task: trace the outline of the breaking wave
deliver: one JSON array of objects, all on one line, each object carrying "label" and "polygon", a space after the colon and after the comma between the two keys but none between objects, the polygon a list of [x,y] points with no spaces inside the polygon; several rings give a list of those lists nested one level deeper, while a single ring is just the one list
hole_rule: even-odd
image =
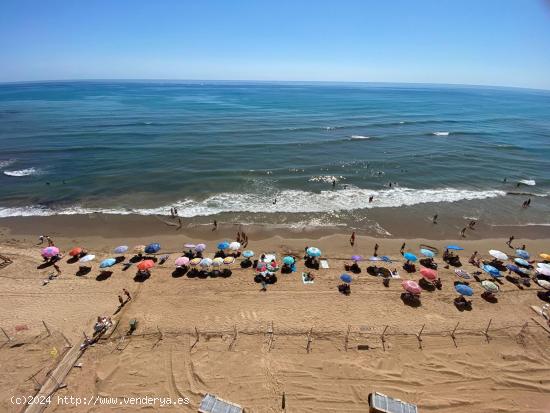
[{"label": "breaking wave", "polygon": [[[298,190],[285,190],[278,192],[272,191],[267,199],[265,193],[222,193],[211,196],[203,200],[186,199],[169,205],[155,208],[128,209],[118,208],[94,208],[83,206],[75,206],[56,209],[42,206],[32,206],[12,208],[0,208],[0,217],[21,216],[75,215],[96,213],[126,215],[132,214],[147,215],[166,215],[172,206],[176,206],[180,216],[185,217],[207,216],[223,213],[245,212],[252,213],[310,213],[344,211],[381,207],[396,207],[430,203],[452,202],[499,197],[507,195],[504,191],[496,190],[477,191],[473,190],[448,188],[434,189],[421,189],[399,188],[380,190],[371,190],[352,187],[346,189],[322,191],[318,193]],[[374,201],[369,203],[369,196],[374,196]],[[271,202],[276,198],[277,203]]]},{"label": "breaking wave", "polygon": [[39,169],[33,168],[28,168],[26,169],[17,170],[11,171],[4,171],[4,174],[8,176],[17,177],[21,177],[34,175],[38,175],[42,173]]}]

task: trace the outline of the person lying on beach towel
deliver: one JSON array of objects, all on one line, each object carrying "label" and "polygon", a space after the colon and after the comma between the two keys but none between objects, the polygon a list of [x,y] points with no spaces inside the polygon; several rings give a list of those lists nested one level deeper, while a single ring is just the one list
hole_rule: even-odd
[{"label": "person lying on beach towel", "polygon": [[302,279],[304,284],[314,283],[315,276],[309,272],[303,272],[302,275]]}]

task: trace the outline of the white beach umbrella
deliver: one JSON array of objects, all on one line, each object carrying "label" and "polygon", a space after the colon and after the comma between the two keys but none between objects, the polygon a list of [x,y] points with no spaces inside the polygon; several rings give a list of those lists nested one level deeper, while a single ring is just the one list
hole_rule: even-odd
[{"label": "white beach umbrella", "polygon": [[236,251],[240,249],[241,248],[241,244],[240,243],[235,241],[236,242],[232,242],[229,244],[229,248],[234,251]]},{"label": "white beach umbrella", "polygon": [[498,250],[489,250],[489,254],[495,258],[499,260],[507,260],[508,258],[508,256],[504,253]]}]

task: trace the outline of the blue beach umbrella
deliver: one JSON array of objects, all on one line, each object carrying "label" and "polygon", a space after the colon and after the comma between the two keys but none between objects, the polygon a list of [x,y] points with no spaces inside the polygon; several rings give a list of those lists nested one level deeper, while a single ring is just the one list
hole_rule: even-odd
[{"label": "blue beach umbrella", "polygon": [[472,288],[471,287],[464,284],[457,284],[455,287],[455,289],[460,295],[465,296],[472,296],[474,292]]},{"label": "blue beach umbrella", "polygon": [[436,254],[432,251],[427,249],[420,249],[420,253],[426,257],[431,258],[433,258],[435,255]]},{"label": "blue beach umbrella", "polygon": [[382,261],[391,263],[392,262],[390,257],[388,256],[381,256]]},{"label": "blue beach umbrella", "polygon": [[498,269],[490,265],[485,264],[485,265],[482,266],[482,269],[490,275],[496,278],[501,277],[501,275]]},{"label": "blue beach umbrella", "polygon": [[107,268],[112,266],[116,264],[116,260],[113,258],[109,258],[104,260],[100,263],[100,268]]},{"label": "blue beach umbrella", "polygon": [[415,262],[417,259],[416,255],[408,252],[403,255],[406,260],[409,261]]},{"label": "blue beach umbrella", "polygon": [[321,256],[321,251],[319,248],[313,247],[309,247],[306,252],[308,256],[313,257],[317,257]]},{"label": "blue beach umbrella", "polygon": [[246,258],[250,258],[254,256],[254,251],[250,250],[245,250],[242,254],[242,256]]},{"label": "blue beach umbrella", "polygon": [[463,250],[465,249],[461,247],[456,245],[450,245],[445,248],[449,250],[453,250],[460,251],[458,250]]},{"label": "blue beach umbrella", "polygon": [[217,248],[220,250],[224,250],[228,248],[229,248],[230,245],[229,242],[225,241],[221,241],[223,242],[218,243]]},{"label": "blue beach umbrella", "polygon": [[351,275],[345,273],[340,276],[340,278],[341,280],[346,283],[351,283],[352,279]]},{"label": "blue beach umbrella", "polygon": [[525,267],[530,267],[530,264],[525,260],[521,258],[515,258],[514,261],[519,265]]},{"label": "blue beach umbrella", "polygon": [[114,249],[114,252],[120,254],[127,252],[129,248],[128,246],[122,245],[123,246],[119,246]]},{"label": "blue beach umbrella", "polygon": [[282,264],[290,265],[294,264],[295,261],[293,257],[289,256],[285,256],[282,261],[284,263]]},{"label": "blue beach umbrella", "polygon": [[530,254],[526,251],[522,249],[516,249],[516,255],[521,258],[523,259],[527,259],[530,258]]},{"label": "blue beach umbrella", "polygon": [[158,243],[152,243],[148,245],[144,248],[145,253],[152,254],[158,252],[161,248],[160,244]]}]

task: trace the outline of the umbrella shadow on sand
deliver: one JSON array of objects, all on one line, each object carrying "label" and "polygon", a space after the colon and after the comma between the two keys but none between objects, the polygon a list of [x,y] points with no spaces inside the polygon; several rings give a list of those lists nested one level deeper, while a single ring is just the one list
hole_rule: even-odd
[{"label": "umbrella shadow on sand", "polygon": [[74,274],[77,276],[82,276],[86,275],[90,273],[92,268],[91,267],[81,266],[80,266],[78,271]]},{"label": "umbrella shadow on sand", "polygon": [[493,294],[482,293],[481,296],[484,300],[490,303],[494,304],[498,303],[498,298]]},{"label": "umbrella shadow on sand", "polygon": [[54,262],[49,260],[45,262],[44,262],[37,266],[37,269],[44,269],[49,267],[53,265],[54,263]]},{"label": "umbrella shadow on sand", "polygon": [[421,278],[418,283],[421,288],[426,291],[432,292],[436,290],[436,286],[432,283],[427,281],[425,278]]},{"label": "umbrella shadow on sand", "polygon": [[96,280],[97,281],[102,281],[106,280],[111,277],[111,276],[113,272],[111,271],[101,271],[99,275],[97,275]]},{"label": "umbrella shadow on sand", "polygon": [[516,277],[514,277],[510,275],[506,275],[505,278],[507,281],[515,285],[518,289],[522,290],[525,288],[520,284],[520,280]]},{"label": "umbrella shadow on sand", "polygon": [[545,302],[550,303],[550,291],[540,291],[538,292],[537,293],[537,297],[541,300]]},{"label": "umbrella shadow on sand", "polygon": [[147,272],[138,271],[134,277],[134,281],[136,282],[140,282],[140,283],[144,282],[148,279],[149,279],[151,275],[150,272],[147,271]]},{"label": "umbrella shadow on sand", "polygon": [[400,297],[404,304],[414,308],[420,307],[421,305],[420,297],[410,294],[404,292],[403,294],[402,292]]},{"label": "umbrella shadow on sand", "polygon": [[69,258],[66,262],[68,264],[72,264],[76,263],[79,259],[79,256],[73,256]]},{"label": "umbrella shadow on sand", "polygon": [[178,278],[183,276],[189,272],[188,268],[186,267],[177,267],[172,273],[172,277],[174,278]]}]

